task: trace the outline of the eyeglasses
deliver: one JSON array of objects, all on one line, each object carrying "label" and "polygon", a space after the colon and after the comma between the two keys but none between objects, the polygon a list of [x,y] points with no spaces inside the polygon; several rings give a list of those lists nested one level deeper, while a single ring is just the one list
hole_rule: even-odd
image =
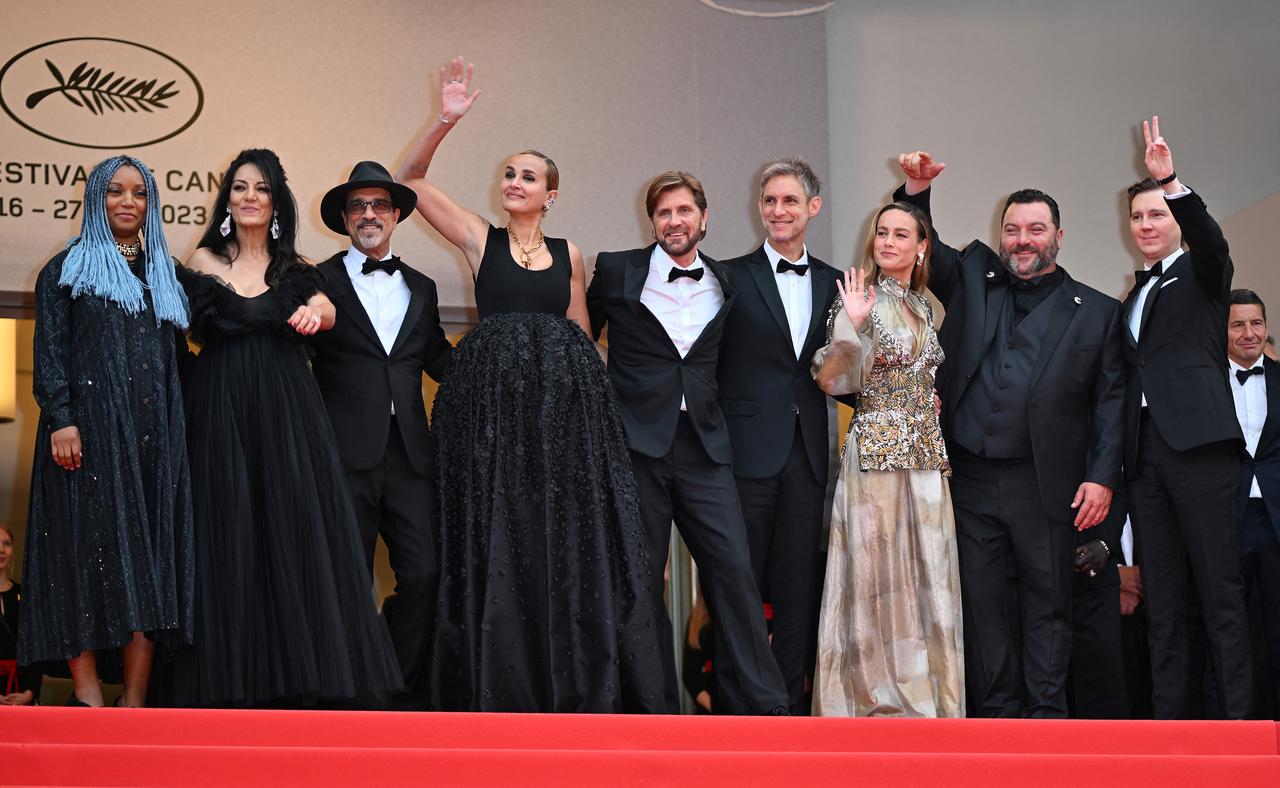
[{"label": "eyeglasses", "polygon": [[378,199],[364,201],[360,200],[353,200],[347,203],[344,207],[346,213],[350,216],[359,216],[364,214],[366,207],[371,208],[376,215],[385,215],[390,213],[394,206],[390,200],[378,198]]}]

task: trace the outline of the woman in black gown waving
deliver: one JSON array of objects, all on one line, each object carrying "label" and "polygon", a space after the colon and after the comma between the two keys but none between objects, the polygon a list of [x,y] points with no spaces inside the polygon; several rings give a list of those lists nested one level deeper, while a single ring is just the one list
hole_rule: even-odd
[{"label": "woman in black gown waving", "polygon": [[319,290],[320,275],[295,252],[296,206],[277,156],[267,149],[243,150],[228,169],[214,206],[214,221],[179,276],[190,298],[192,336],[202,347],[185,387],[193,493],[197,574],[195,646],[174,667],[173,703],[184,706],[304,706],[320,703],[363,704],[400,689],[401,678],[386,629],[377,613],[335,439],[304,352],[303,338],[334,325],[334,308]]},{"label": "woman in black gown waving", "polygon": [[606,371],[588,334],[582,254],[571,242],[542,235],[541,220],[558,195],[558,170],[547,156],[530,150],[508,158],[499,186],[508,226],[500,228],[456,204],[425,177],[437,145],[469,109],[480,91],[468,94],[472,69],[457,58],[441,71],[441,115],[417,139],[398,179],[418,192],[418,210],[443,236],[463,252],[474,276],[480,324],[461,341],[434,405],[441,497],[441,584],[432,660],[433,703],[442,709],[562,712],[675,711],[662,708],[662,674],[654,610],[640,590],[639,569],[645,565],[635,483]]}]

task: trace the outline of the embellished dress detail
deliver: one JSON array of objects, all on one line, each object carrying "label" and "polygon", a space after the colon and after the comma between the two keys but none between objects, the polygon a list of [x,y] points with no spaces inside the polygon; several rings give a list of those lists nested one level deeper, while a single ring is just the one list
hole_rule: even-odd
[{"label": "embellished dress detail", "polygon": [[441,500],[441,582],[430,683],[434,707],[446,710],[567,712],[649,711],[660,708],[664,685],[655,612],[641,589],[645,558],[636,486],[611,385],[604,366],[586,332],[567,318],[572,264],[564,239],[545,238],[553,263],[544,270],[523,269],[511,256],[506,230],[490,227],[475,287],[481,323],[460,341],[432,409]]},{"label": "embellished dress detail", "polygon": [[194,645],[169,667],[167,694],[159,700],[179,706],[288,707],[316,705],[376,705],[378,696],[402,689],[400,672],[385,625],[379,618],[336,441],[304,350],[303,339],[284,321],[319,290],[319,272],[299,263],[286,271],[275,287],[253,298],[242,297],[216,278],[179,268],[179,278],[190,298],[192,336],[202,347],[185,386],[196,534],[196,633]]},{"label": "embellished dress detail", "polygon": [[934,377],[944,357],[933,324],[931,307],[923,294],[903,288],[896,280],[881,276],[875,284],[875,302],[863,332],[855,332],[839,298],[832,307],[828,323],[828,344],[814,356],[814,376],[827,393],[859,395],[844,449],[833,505],[827,568],[820,619],[813,713],[830,716],[964,717],[962,614],[954,520],[948,482],[949,466],[934,404]]},{"label": "embellished dress detail", "polygon": [[[123,646],[137,630],[154,639],[176,645],[192,642],[192,505],[176,348],[182,333],[169,322],[157,323],[148,290],[144,290],[144,308],[135,315],[102,296],[84,294],[73,298],[68,287],[59,286],[65,251],[45,265],[35,286],[34,394],[41,413],[36,431],[24,571],[25,590],[17,657],[19,664],[67,660],[85,651]],[[83,447],[82,466],[68,472],[57,465],[52,457],[51,434],[69,425],[78,427]],[[134,275],[145,272],[145,259],[133,264]]]}]

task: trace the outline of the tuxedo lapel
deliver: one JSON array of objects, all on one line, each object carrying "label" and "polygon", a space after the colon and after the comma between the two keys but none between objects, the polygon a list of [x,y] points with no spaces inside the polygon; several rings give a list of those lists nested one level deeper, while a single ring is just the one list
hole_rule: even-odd
[{"label": "tuxedo lapel", "polygon": [[762,246],[753,253],[745,266],[755,286],[761,294],[763,300],[779,329],[787,340],[789,346],[792,342],[792,334],[774,275]]},{"label": "tuxedo lapel", "polygon": [[1147,327],[1154,305],[1163,289],[1163,285],[1167,282],[1178,276],[1180,271],[1185,267],[1184,262],[1188,257],[1189,253],[1184,252],[1167,268],[1163,269],[1155,284],[1148,293],[1144,303],[1139,326],[1139,333],[1138,344],[1142,343],[1148,335]]},{"label": "tuxedo lapel", "polygon": [[1073,279],[1064,270],[1064,280],[1052,297],[1055,301],[1049,323],[1042,341],[1039,353],[1030,380],[1033,387],[1057,346],[1060,342],[1080,303],[1077,287]]},{"label": "tuxedo lapel", "polygon": [[410,289],[410,300],[398,333],[394,341],[389,355],[395,355],[399,350],[412,332],[422,313],[426,299],[422,292],[413,285],[406,276],[406,281]]},{"label": "tuxedo lapel", "polygon": [[343,312],[344,316],[350,319],[379,348],[385,351],[374,327],[356,292],[343,262],[343,256],[338,256],[322,265],[333,265],[328,281],[333,283],[333,292],[329,293],[331,299]]},{"label": "tuxedo lapel", "polygon": [[705,325],[699,335],[690,348],[688,355],[693,355],[707,339],[714,327],[723,322],[734,300],[734,291],[729,281],[726,269],[723,264],[703,256],[704,263],[716,277],[722,291],[723,302],[720,308],[710,321]]},{"label": "tuxedo lapel", "polygon": [[[809,275],[811,280],[812,306],[810,321],[805,337],[804,348],[808,348],[817,338],[819,345],[825,344],[828,305],[833,287],[831,276],[825,275],[826,270],[820,270],[811,264]],[[800,361],[807,366],[808,362],[803,353]]]},{"label": "tuxedo lapel", "polygon": [[679,358],[679,353],[674,343],[659,319],[643,304],[641,298],[648,275],[651,256],[654,244],[641,250],[637,250],[626,262],[623,279],[623,296],[624,300],[641,321],[648,324],[651,330],[658,334],[664,347]]},{"label": "tuxedo lapel", "polygon": [[[1264,357],[1264,376],[1266,391],[1267,413],[1255,452],[1255,458],[1262,457],[1280,430],[1280,363],[1274,362]],[[1233,381],[1231,385],[1238,385]]]}]

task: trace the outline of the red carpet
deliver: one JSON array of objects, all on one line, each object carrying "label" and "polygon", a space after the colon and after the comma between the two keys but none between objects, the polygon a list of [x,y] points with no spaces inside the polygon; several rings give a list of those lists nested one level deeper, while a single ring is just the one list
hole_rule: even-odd
[{"label": "red carpet", "polygon": [[304,785],[330,784],[559,785],[777,785],[798,788],[811,785],[1047,786],[1160,785],[1280,786],[1280,726],[1271,722],[1159,722],[809,719],[258,711],[212,711],[36,708],[0,710],[0,784],[60,785],[221,784]]}]

